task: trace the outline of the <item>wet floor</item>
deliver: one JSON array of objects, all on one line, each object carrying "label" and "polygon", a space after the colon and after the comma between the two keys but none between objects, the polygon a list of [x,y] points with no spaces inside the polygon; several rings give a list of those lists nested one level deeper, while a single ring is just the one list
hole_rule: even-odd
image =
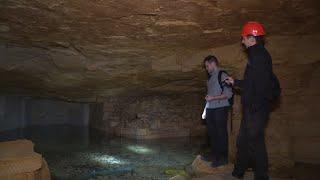
[{"label": "wet floor", "polygon": [[[3,132],[0,133],[0,141],[20,139],[27,139],[32,140],[35,144],[35,151],[42,154],[49,166],[51,174],[53,180],[84,180],[88,179],[97,180],[111,179],[120,180],[139,179],[157,180],[168,179],[173,176],[170,172],[183,172],[186,166],[191,164],[197,154],[201,154],[206,147],[205,138],[176,138],[152,140],[137,140],[107,136],[106,133],[91,129],[86,128],[58,125],[60,126],[34,127]],[[318,174],[320,171],[320,166],[316,165],[301,163],[296,163],[293,171],[288,174],[282,175],[270,173],[277,177],[285,176],[293,179],[302,180],[306,179],[313,180],[319,179]]]},{"label": "wet floor", "polygon": [[65,126],[52,126],[48,127],[35,127],[6,132],[2,134],[0,140],[11,140],[21,138],[31,139],[35,144],[35,151],[41,153],[48,163],[53,179],[136,179],[169,179],[168,170],[183,170],[185,166],[191,164],[196,155],[199,153],[205,141],[203,138],[176,138],[153,140],[137,140],[115,137],[107,137],[105,133],[90,129],[84,128]]}]

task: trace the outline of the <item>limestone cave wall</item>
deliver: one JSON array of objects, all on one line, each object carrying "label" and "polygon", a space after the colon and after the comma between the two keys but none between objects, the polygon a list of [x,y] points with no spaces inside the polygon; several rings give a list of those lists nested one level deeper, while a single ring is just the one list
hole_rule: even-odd
[{"label": "limestone cave wall", "polygon": [[20,129],[27,127],[34,126],[64,125],[83,126],[88,126],[89,120],[89,105],[84,103],[73,103],[67,102],[48,99],[39,99],[31,97],[22,96],[16,95],[0,95],[0,132],[5,131]]},{"label": "limestone cave wall", "polygon": [[111,97],[105,100],[103,106],[103,118],[99,121],[91,122],[91,127],[105,131],[108,133],[131,138],[145,139],[188,136],[197,135],[204,135],[205,129],[201,122],[201,115],[204,102],[203,97],[196,94],[185,94],[183,95],[159,95],[137,96]]}]

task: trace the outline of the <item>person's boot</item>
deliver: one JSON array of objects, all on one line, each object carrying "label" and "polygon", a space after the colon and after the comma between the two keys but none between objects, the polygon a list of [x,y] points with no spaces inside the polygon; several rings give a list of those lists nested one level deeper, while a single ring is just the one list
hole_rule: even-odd
[{"label": "person's boot", "polygon": [[233,177],[239,179],[243,179],[244,175],[242,172],[241,174],[234,171],[233,170],[232,175]]},{"label": "person's boot", "polygon": [[228,159],[224,158],[222,158],[222,159],[214,161],[211,163],[211,167],[215,168],[220,166],[224,166],[228,164]]},{"label": "person's boot", "polygon": [[269,178],[267,174],[266,173],[261,175],[254,174],[254,180],[269,180]]}]

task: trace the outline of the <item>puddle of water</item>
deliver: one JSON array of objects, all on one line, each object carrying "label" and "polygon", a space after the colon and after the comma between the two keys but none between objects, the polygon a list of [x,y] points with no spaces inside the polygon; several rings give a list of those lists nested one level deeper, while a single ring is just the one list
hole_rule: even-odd
[{"label": "puddle of water", "polygon": [[35,151],[41,153],[48,163],[53,179],[147,179],[167,179],[170,177],[164,173],[166,169],[174,168],[175,169],[183,169],[186,165],[191,164],[196,155],[200,152],[201,148],[205,142],[205,138],[176,138],[152,140],[137,140],[106,136],[105,133],[86,128],[66,126],[49,126],[45,127],[34,127],[5,132],[1,136],[0,140],[11,140],[21,138],[31,139],[35,144]]}]

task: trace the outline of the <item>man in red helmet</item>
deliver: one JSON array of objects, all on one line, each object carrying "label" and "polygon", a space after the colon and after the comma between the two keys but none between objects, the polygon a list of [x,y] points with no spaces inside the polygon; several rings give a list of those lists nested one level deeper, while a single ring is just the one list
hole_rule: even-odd
[{"label": "man in red helmet", "polygon": [[272,88],[271,76],[272,72],[272,60],[270,55],[264,46],[264,38],[265,32],[263,26],[257,22],[249,22],[244,25],[241,35],[242,37],[242,43],[245,47],[248,55],[248,60],[243,80],[235,80],[231,77],[227,78],[226,82],[241,89],[241,101],[243,108],[243,115],[237,140],[237,150],[235,167],[232,173],[233,177],[242,178],[246,170],[250,166],[252,166],[254,170],[255,180],[264,180],[268,179],[268,160],[265,143],[264,134],[270,110],[269,109],[269,104]]}]

